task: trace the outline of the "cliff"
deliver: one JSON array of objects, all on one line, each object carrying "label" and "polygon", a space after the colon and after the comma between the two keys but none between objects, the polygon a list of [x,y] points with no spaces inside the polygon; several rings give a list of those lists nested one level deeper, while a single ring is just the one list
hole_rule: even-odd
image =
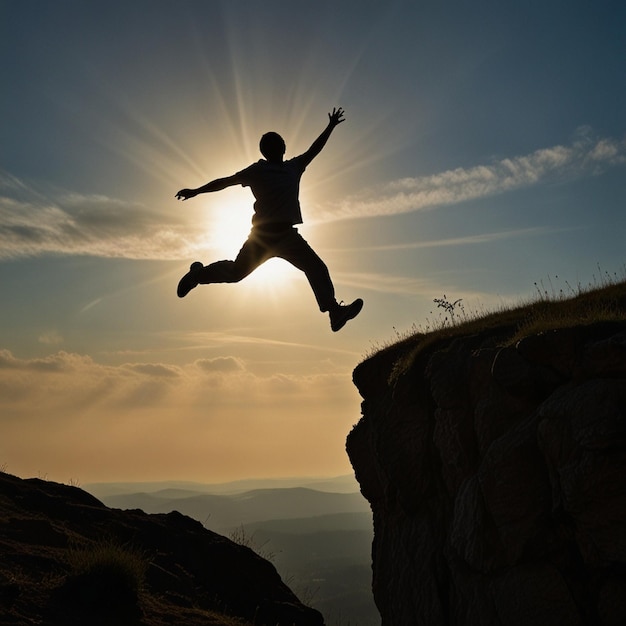
[{"label": "cliff", "polygon": [[323,626],[323,618],[319,612],[304,606],[281,580],[273,565],[246,548],[204,528],[200,523],[178,513],[148,515],[139,510],[127,511],[108,508],[92,496],[76,487],[34,479],[25,480],[0,472],[0,624],[154,626],[172,624],[230,626],[250,624],[273,626]]},{"label": "cliff", "polygon": [[384,626],[478,625],[503,626],[598,624],[604,626],[626,624],[626,323],[617,321],[582,325],[528,335],[509,345],[514,328],[508,326],[434,340],[421,346],[424,336],[400,343],[376,354],[355,368],[353,379],[363,399],[361,419],[348,436],[347,449],[363,494],[371,504],[374,519],[373,566],[373,592]]}]

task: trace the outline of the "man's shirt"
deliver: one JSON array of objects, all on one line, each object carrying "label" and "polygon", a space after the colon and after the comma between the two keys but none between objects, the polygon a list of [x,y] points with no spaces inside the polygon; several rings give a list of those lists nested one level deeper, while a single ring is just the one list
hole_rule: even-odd
[{"label": "man's shirt", "polygon": [[300,179],[307,166],[302,155],[280,163],[272,163],[262,159],[237,173],[237,180],[243,187],[250,187],[255,198],[254,209],[255,213],[252,220],[254,226],[271,223],[281,223],[298,224],[302,223],[302,218],[299,200],[299,189]]}]

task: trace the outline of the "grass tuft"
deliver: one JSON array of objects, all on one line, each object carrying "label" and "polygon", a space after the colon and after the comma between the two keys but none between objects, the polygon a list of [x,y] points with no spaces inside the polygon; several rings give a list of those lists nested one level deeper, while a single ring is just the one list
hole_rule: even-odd
[{"label": "grass tuft", "polygon": [[145,574],[147,570],[147,559],[143,552],[131,546],[121,544],[110,539],[104,539],[91,544],[70,548],[67,557],[70,573],[63,588],[64,604],[79,611],[95,611],[103,615],[136,616],[138,611],[139,594],[143,586]]},{"label": "grass tuft", "polygon": [[229,536],[230,540],[237,544],[253,550],[258,555],[262,558],[268,561],[273,562],[276,556],[276,552],[268,548],[269,540],[259,543],[255,536],[255,532],[248,534],[243,524],[233,530],[232,530]]},{"label": "grass tuft", "polygon": [[68,557],[68,562],[74,575],[79,576],[114,577],[123,582],[125,587],[134,592],[138,592],[142,587],[147,567],[147,561],[144,553],[134,547],[118,543],[111,539],[105,539],[86,546],[69,548]]}]

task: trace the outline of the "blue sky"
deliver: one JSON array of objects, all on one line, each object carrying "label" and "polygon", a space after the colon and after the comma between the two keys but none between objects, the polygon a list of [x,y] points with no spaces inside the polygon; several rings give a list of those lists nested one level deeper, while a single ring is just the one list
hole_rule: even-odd
[{"label": "blue sky", "polygon": [[[486,310],[532,297],[536,281],[562,288],[588,284],[604,274],[623,274],[625,233],[626,100],[626,5],[619,0],[526,2],[238,1],[0,1],[3,96],[0,100],[0,280],[5,292],[0,315],[0,463],[19,475],[45,474],[57,480],[233,479],[253,476],[330,475],[351,471],[344,450],[345,435],[359,418],[359,397],[351,382],[351,370],[372,349],[411,327],[438,318],[432,298],[463,299],[467,310]],[[175,296],[176,283],[191,261],[233,258],[247,234],[252,213],[250,190],[235,188],[179,203],[174,192],[234,173],[259,158],[258,137],[269,129],[285,136],[288,157],[303,152],[323,129],[332,106],[344,106],[347,116],[302,179],[303,235],[328,264],[340,299],[364,298],[364,312],[339,333],[332,334],[301,274],[279,261],[271,261],[242,283],[198,288],[182,301]]]}]

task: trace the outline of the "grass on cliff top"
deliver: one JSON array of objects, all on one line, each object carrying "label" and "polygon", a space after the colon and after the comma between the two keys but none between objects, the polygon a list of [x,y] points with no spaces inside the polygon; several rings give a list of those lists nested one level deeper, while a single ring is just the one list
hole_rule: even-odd
[{"label": "grass on cliff top", "polygon": [[503,308],[489,312],[466,312],[461,300],[451,301],[444,296],[433,301],[443,312],[435,322],[430,321],[424,326],[414,325],[411,330],[403,334],[396,332],[396,339],[383,346],[374,349],[367,358],[388,350],[398,351],[399,356],[395,369],[396,375],[410,366],[418,355],[431,346],[441,341],[491,331],[500,336],[499,345],[503,346],[512,345],[524,337],[552,330],[605,322],[626,321],[626,266],[621,276],[604,274],[588,285],[573,287],[567,283],[565,289],[555,289],[550,280],[548,288],[542,283],[535,283],[536,293],[532,299],[513,307]]}]

